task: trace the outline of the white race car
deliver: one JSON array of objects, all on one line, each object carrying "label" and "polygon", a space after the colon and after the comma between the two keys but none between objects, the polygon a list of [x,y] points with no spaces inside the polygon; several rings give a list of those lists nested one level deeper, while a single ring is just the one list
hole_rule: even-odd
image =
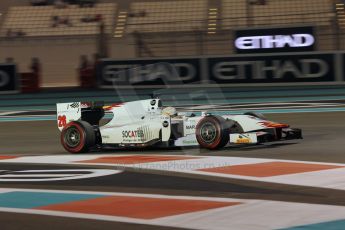
[{"label": "white race car", "polygon": [[[278,123],[266,120],[262,115],[250,112],[242,115],[226,115],[218,116],[203,112],[200,117],[193,114],[179,113],[172,107],[163,108],[161,99],[148,99],[136,101],[116,104],[105,106],[101,103],[93,102],[83,102],[57,103],[57,119],[58,127],[61,132],[61,143],[66,150],[72,153],[80,153],[98,149],[113,148],[141,148],[150,146],[161,147],[188,146],[198,146],[212,150],[221,148],[227,145],[236,144],[255,144],[259,143],[302,138],[302,133],[300,129],[292,129],[286,124]],[[106,124],[100,125],[99,123],[106,113],[112,114],[112,118]]]}]

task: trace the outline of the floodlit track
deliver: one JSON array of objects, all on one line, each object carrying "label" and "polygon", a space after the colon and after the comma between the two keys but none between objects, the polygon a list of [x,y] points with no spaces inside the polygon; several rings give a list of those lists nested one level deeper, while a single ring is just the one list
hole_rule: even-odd
[{"label": "floodlit track", "polygon": [[[24,229],[40,229],[41,225],[51,225],[53,229],[161,229],[189,228],[196,229],[287,229],[302,225],[307,229],[342,229],[345,225],[344,180],[345,157],[343,143],[345,136],[344,112],[338,109],[344,107],[341,100],[334,101],[320,100],[299,102],[291,101],[277,103],[267,100],[263,102],[257,102],[243,106],[239,103],[228,105],[208,105],[207,109],[212,109],[218,113],[229,111],[239,113],[251,109],[263,111],[269,119],[284,122],[303,130],[304,139],[280,143],[241,147],[230,147],[215,152],[196,148],[157,150],[152,149],[123,151],[113,150],[73,156],[61,147],[55,121],[46,117],[54,115],[46,110],[28,114],[23,107],[9,113],[3,110],[0,125],[0,139],[1,143],[0,160],[0,221],[5,224],[5,230]],[[20,119],[24,117],[33,117],[38,116],[47,116],[34,121]],[[195,113],[205,108],[198,105],[192,108]],[[14,119],[9,122],[4,119]]]}]

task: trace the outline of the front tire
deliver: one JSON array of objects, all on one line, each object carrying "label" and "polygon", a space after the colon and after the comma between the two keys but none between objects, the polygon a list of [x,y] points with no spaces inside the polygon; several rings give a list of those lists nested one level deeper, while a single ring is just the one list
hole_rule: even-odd
[{"label": "front tire", "polygon": [[229,141],[230,127],[229,122],[228,122],[223,118],[219,116],[207,116],[202,119],[199,122],[196,127],[196,137],[199,144],[202,148],[206,148],[212,150],[219,149],[225,146]]},{"label": "front tire", "polygon": [[63,146],[68,152],[73,153],[82,153],[87,152],[89,151],[91,147],[95,146],[96,140],[95,133],[92,126],[88,123],[84,121],[72,121],[65,126],[61,133],[60,139]]}]

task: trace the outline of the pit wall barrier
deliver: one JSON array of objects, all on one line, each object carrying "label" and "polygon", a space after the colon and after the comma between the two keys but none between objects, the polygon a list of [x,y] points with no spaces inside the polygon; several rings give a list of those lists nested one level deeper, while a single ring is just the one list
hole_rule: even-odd
[{"label": "pit wall barrier", "polygon": [[21,92],[24,93],[36,93],[40,91],[40,78],[39,73],[33,73],[29,72],[27,73],[22,73],[20,74],[21,78]]},{"label": "pit wall barrier", "polygon": [[97,84],[96,83],[96,79],[95,72],[93,67],[86,67],[88,68],[80,69],[79,72],[79,84],[81,88],[95,88]]},{"label": "pit wall barrier", "polygon": [[[295,53],[257,54],[241,54],[230,56],[210,56],[163,58],[148,58],[121,60],[111,59],[103,59],[97,67],[97,80],[99,88],[110,88],[115,86],[124,87],[131,86],[146,87],[167,85],[172,86],[178,86],[185,84],[189,86],[215,86],[219,85],[223,86],[254,85],[261,86],[268,85],[297,84],[340,84],[344,83],[344,52],[297,52]],[[177,74],[170,74],[170,69],[166,69],[167,63],[173,66]],[[125,69],[131,69],[125,74],[118,74],[124,72]]]},{"label": "pit wall barrier", "polygon": [[18,73],[16,64],[10,63],[6,63],[4,64],[0,64],[0,94],[19,93],[36,93],[40,91],[40,75],[41,75],[39,71],[35,72],[30,72]]},{"label": "pit wall barrier", "polygon": [[7,63],[5,64],[0,64],[0,94],[17,93],[20,91],[20,84],[19,77],[17,73],[17,68],[15,64]]}]

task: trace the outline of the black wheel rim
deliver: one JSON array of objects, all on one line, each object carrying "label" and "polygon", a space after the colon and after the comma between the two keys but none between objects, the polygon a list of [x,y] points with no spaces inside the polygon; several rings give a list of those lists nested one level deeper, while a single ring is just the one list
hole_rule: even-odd
[{"label": "black wheel rim", "polygon": [[214,124],[210,122],[203,123],[200,129],[200,135],[204,142],[208,143],[212,143],[216,138],[217,134],[217,130]]},{"label": "black wheel rim", "polygon": [[64,137],[65,142],[69,148],[70,147],[73,148],[79,145],[81,140],[81,136],[79,130],[75,127],[70,127],[66,132],[66,133]]}]

